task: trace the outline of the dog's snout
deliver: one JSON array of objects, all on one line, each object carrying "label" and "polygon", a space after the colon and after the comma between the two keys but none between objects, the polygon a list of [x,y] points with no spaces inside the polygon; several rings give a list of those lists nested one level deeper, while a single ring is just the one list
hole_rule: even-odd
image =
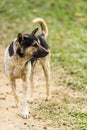
[{"label": "dog's snout", "polygon": [[46,56],[50,53],[48,52],[50,51],[40,48],[35,52],[34,52],[33,56],[36,58],[41,58]]},{"label": "dog's snout", "polygon": [[47,56],[49,53],[49,51],[48,50],[44,50],[43,55],[43,57]]}]

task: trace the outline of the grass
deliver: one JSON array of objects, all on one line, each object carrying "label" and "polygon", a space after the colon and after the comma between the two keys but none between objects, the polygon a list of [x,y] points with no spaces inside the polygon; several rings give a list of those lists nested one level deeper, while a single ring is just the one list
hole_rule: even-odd
[{"label": "grass", "polygon": [[[54,80],[56,86],[62,85],[85,94],[87,91],[87,1],[85,0],[60,0],[56,1],[52,0],[49,1],[45,0],[43,2],[39,0],[12,0],[6,1],[8,0],[4,0],[0,2],[0,44],[4,46],[4,47],[8,45],[17,35],[18,32],[28,32],[32,31],[33,28],[37,26],[31,23],[32,20],[37,17],[41,17],[46,20],[49,30],[49,35],[47,39],[49,45],[51,49],[52,54],[51,57],[51,66],[53,71],[57,73],[55,76],[59,75],[59,79]],[[64,130],[69,128],[67,127],[69,127],[73,130],[86,130],[87,128],[87,112],[85,111],[69,109],[66,104],[62,107],[55,101],[56,102],[51,102],[51,104],[47,104],[47,108],[44,107],[44,103],[38,110],[44,118],[51,119],[53,120],[53,126],[57,127],[64,126]],[[81,99],[80,106],[82,102],[82,100]]]},{"label": "grass", "polygon": [[[36,112],[38,116],[39,114],[40,119],[42,119],[44,121],[48,122],[47,126],[54,128],[52,129],[58,128],[61,130],[68,130],[66,129],[75,130],[86,130],[87,128],[87,111],[80,110],[77,108],[78,109],[73,109],[69,107],[69,104],[67,104],[66,100],[62,103],[64,104],[60,103],[59,105],[59,103],[54,101],[49,103],[44,102],[42,103],[41,104],[38,108],[34,110],[35,114]],[[77,104],[79,104],[78,102]],[[72,100],[71,101],[72,103]],[[49,121],[50,120],[52,121]]]}]

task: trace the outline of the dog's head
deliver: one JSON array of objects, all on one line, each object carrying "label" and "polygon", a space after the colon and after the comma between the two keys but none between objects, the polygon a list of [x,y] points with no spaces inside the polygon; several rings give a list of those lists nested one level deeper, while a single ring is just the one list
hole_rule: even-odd
[{"label": "dog's head", "polygon": [[38,32],[38,28],[34,29],[31,33],[32,34],[25,34],[19,33],[17,37],[17,41],[18,45],[16,46],[18,46],[16,50],[16,53],[21,57],[26,57],[33,58],[31,57],[39,58],[44,57],[49,53],[47,44],[44,39],[40,38],[37,36],[36,35],[37,30]]}]

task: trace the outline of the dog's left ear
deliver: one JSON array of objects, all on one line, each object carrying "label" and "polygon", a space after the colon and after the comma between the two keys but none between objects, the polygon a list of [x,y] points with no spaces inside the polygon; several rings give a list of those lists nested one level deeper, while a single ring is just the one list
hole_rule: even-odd
[{"label": "dog's left ear", "polygon": [[38,29],[37,27],[36,29],[35,29],[30,33],[34,35],[37,33]]},{"label": "dog's left ear", "polygon": [[23,38],[22,35],[22,33],[18,33],[17,38],[17,39],[20,44]]}]

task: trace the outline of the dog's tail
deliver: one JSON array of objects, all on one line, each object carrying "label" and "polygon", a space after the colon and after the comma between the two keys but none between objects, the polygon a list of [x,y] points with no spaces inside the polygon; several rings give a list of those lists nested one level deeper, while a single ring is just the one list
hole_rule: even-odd
[{"label": "dog's tail", "polygon": [[48,35],[48,28],[46,22],[41,18],[35,18],[33,21],[33,23],[39,23],[41,27],[42,33],[42,35],[46,38]]}]

